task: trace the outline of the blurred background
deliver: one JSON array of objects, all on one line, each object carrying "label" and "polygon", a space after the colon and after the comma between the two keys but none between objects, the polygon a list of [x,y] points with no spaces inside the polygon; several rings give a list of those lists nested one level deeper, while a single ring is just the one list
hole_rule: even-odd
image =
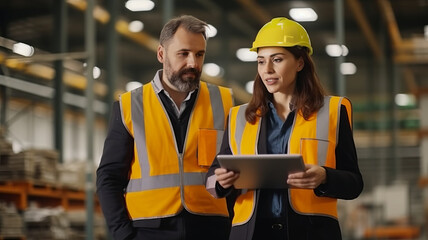
[{"label": "blurred background", "polygon": [[202,79],[207,82],[232,87],[237,105],[250,100],[253,80],[257,69],[254,54],[248,51],[259,29],[273,17],[284,16],[300,22],[309,33],[314,51],[313,57],[322,83],[330,94],[347,96],[354,105],[354,135],[360,167],[365,183],[364,192],[354,201],[339,201],[339,215],[344,239],[427,239],[428,197],[428,0],[310,0],[304,1],[269,0],[0,0],[0,239],[109,239],[94,191],[95,170],[99,163],[110,114],[110,107],[119,94],[151,81],[156,71],[162,67],[156,57],[158,38],[163,25],[172,17],[189,14],[208,22],[209,36]]}]

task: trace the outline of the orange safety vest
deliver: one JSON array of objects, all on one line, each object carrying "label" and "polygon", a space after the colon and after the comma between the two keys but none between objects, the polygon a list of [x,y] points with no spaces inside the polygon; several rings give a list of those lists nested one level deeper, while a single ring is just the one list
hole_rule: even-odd
[{"label": "orange safety vest", "polygon": [[[288,141],[288,153],[293,154],[302,154],[305,164],[315,164],[332,168],[336,168],[335,148],[337,144],[339,120],[340,120],[340,106],[345,104],[352,127],[352,109],[350,101],[346,98],[331,96],[324,97],[324,105],[318,112],[314,114],[307,120],[304,119],[301,113],[295,115],[290,137]],[[231,108],[229,122],[229,144],[233,154],[257,154],[257,144],[259,139],[261,118],[257,118],[256,123],[252,124],[248,123],[245,118],[245,112],[247,104]],[[319,197],[315,195],[312,189],[289,189],[289,199],[291,206],[297,213],[309,215],[319,215],[337,218],[337,199],[326,197]],[[233,221],[233,226],[244,224],[249,221],[254,212],[256,195],[254,190],[243,190],[236,200],[234,208],[235,215]]]},{"label": "orange safety vest", "polygon": [[125,195],[127,207],[131,219],[136,220],[166,217],[178,214],[183,207],[189,212],[202,215],[213,215],[228,216],[226,201],[222,199],[214,199],[206,190],[204,184],[205,175],[220,147],[229,109],[234,105],[230,89],[201,82],[196,100],[189,121],[183,151],[180,155],[177,149],[173,128],[167,113],[161,101],[155,91],[152,83],[146,84],[142,87],[121,95],[120,102],[123,122],[128,131],[134,137],[134,156],[130,172],[129,181]]}]

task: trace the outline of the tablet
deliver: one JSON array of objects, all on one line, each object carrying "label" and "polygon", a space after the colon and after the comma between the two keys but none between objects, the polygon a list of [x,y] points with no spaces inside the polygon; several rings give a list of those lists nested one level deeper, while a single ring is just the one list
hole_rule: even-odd
[{"label": "tablet", "polygon": [[288,188],[287,179],[289,173],[300,172],[305,170],[302,156],[298,154],[259,154],[257,155],[218,155],[217,158],[221,167],[240,173],[240,177],[234,182],[234,187],[238,189],[255,189],[260,188],[275,189]]}]

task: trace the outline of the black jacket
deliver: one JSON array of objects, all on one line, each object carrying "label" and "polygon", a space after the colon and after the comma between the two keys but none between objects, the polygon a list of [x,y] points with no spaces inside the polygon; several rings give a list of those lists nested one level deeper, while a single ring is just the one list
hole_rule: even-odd
[{"label": "black jacket", "polygon": [[[97,192],[107,224],[115,239],[126,239],[135,233],[134,227],[158,227],[161,223],[160,219],[155,219],[131,221],[128,215],[125,201],[123,196],[129,180],[129,173],[131,166],[134,153],[134,139],[128,132],[123,123],[119,105],[119,102],[114,102],[108,132],[105,142],[101,161],[97,171]],[[167,105],[168,99],[162,91],[159,95],[165,106],[168,114],[172,122],[178,148],[181,152],[183,145],[188,122],[197,94],[193,94],[189,101],[189,105],[179,118],[174,115],[171,103]]]},{"label": "black jacket", "polygon": [[[339,131],[339,140],[335,151],[336,155],[336,169],[326,168],[327,178],[327,183],[321,185],[313,191],[318,196],[330,197],[340,199],[353,199],[359,196],[363,188],[363,179],[358,167],[357,156],[352,133],[349,123],[346,109],[343,105],[341,108]],[[338,221],[330,217],[301,215],[293,211],[288,201],[287,207],[288,233],[289,240],[304,239],[310,240],[315,239],[320,240],[324,239],[328,240],[337,239],[341,239],[341,233]],[[256,207],[255,212],[249,222],[240,226],[232,227],[230,239],[251,239],[255,228],[257,208],[257,202],[260,196],[260,191],[256,189]],[[233,214],[233,205],[236,198],[241,191],[233,188],[224,189],[216,182],[216,192],[219,197],[227,197],[229,205],[229,211]],[[266,146],[267,139],[266,132],[266,121],[262,120],[261,129],[258,145],[258,151],[260,154],[267,153]],[[232,154],[229,145],[228,128],[224,136],[222,146],[219,154]],[[213,175],[216,168],[220,167],[217,159],[215,159],[207,174],[207,178]]]}]

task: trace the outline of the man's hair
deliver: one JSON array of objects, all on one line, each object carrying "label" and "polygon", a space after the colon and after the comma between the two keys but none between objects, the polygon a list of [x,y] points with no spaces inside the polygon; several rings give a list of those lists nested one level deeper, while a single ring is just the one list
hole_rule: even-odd
[{"label": "man's hair", "polygon": [[164,44],[172,38],[176,32],[179,27],[183,27],[184,28],[188,31],[194,33],[201,33],[206,40],[206,29],[207,23],[189,15],[182,15],[184,16],[177,17],[173,19],[172,19],[165,24],[160,34],[160,45],[164,46]]}]

